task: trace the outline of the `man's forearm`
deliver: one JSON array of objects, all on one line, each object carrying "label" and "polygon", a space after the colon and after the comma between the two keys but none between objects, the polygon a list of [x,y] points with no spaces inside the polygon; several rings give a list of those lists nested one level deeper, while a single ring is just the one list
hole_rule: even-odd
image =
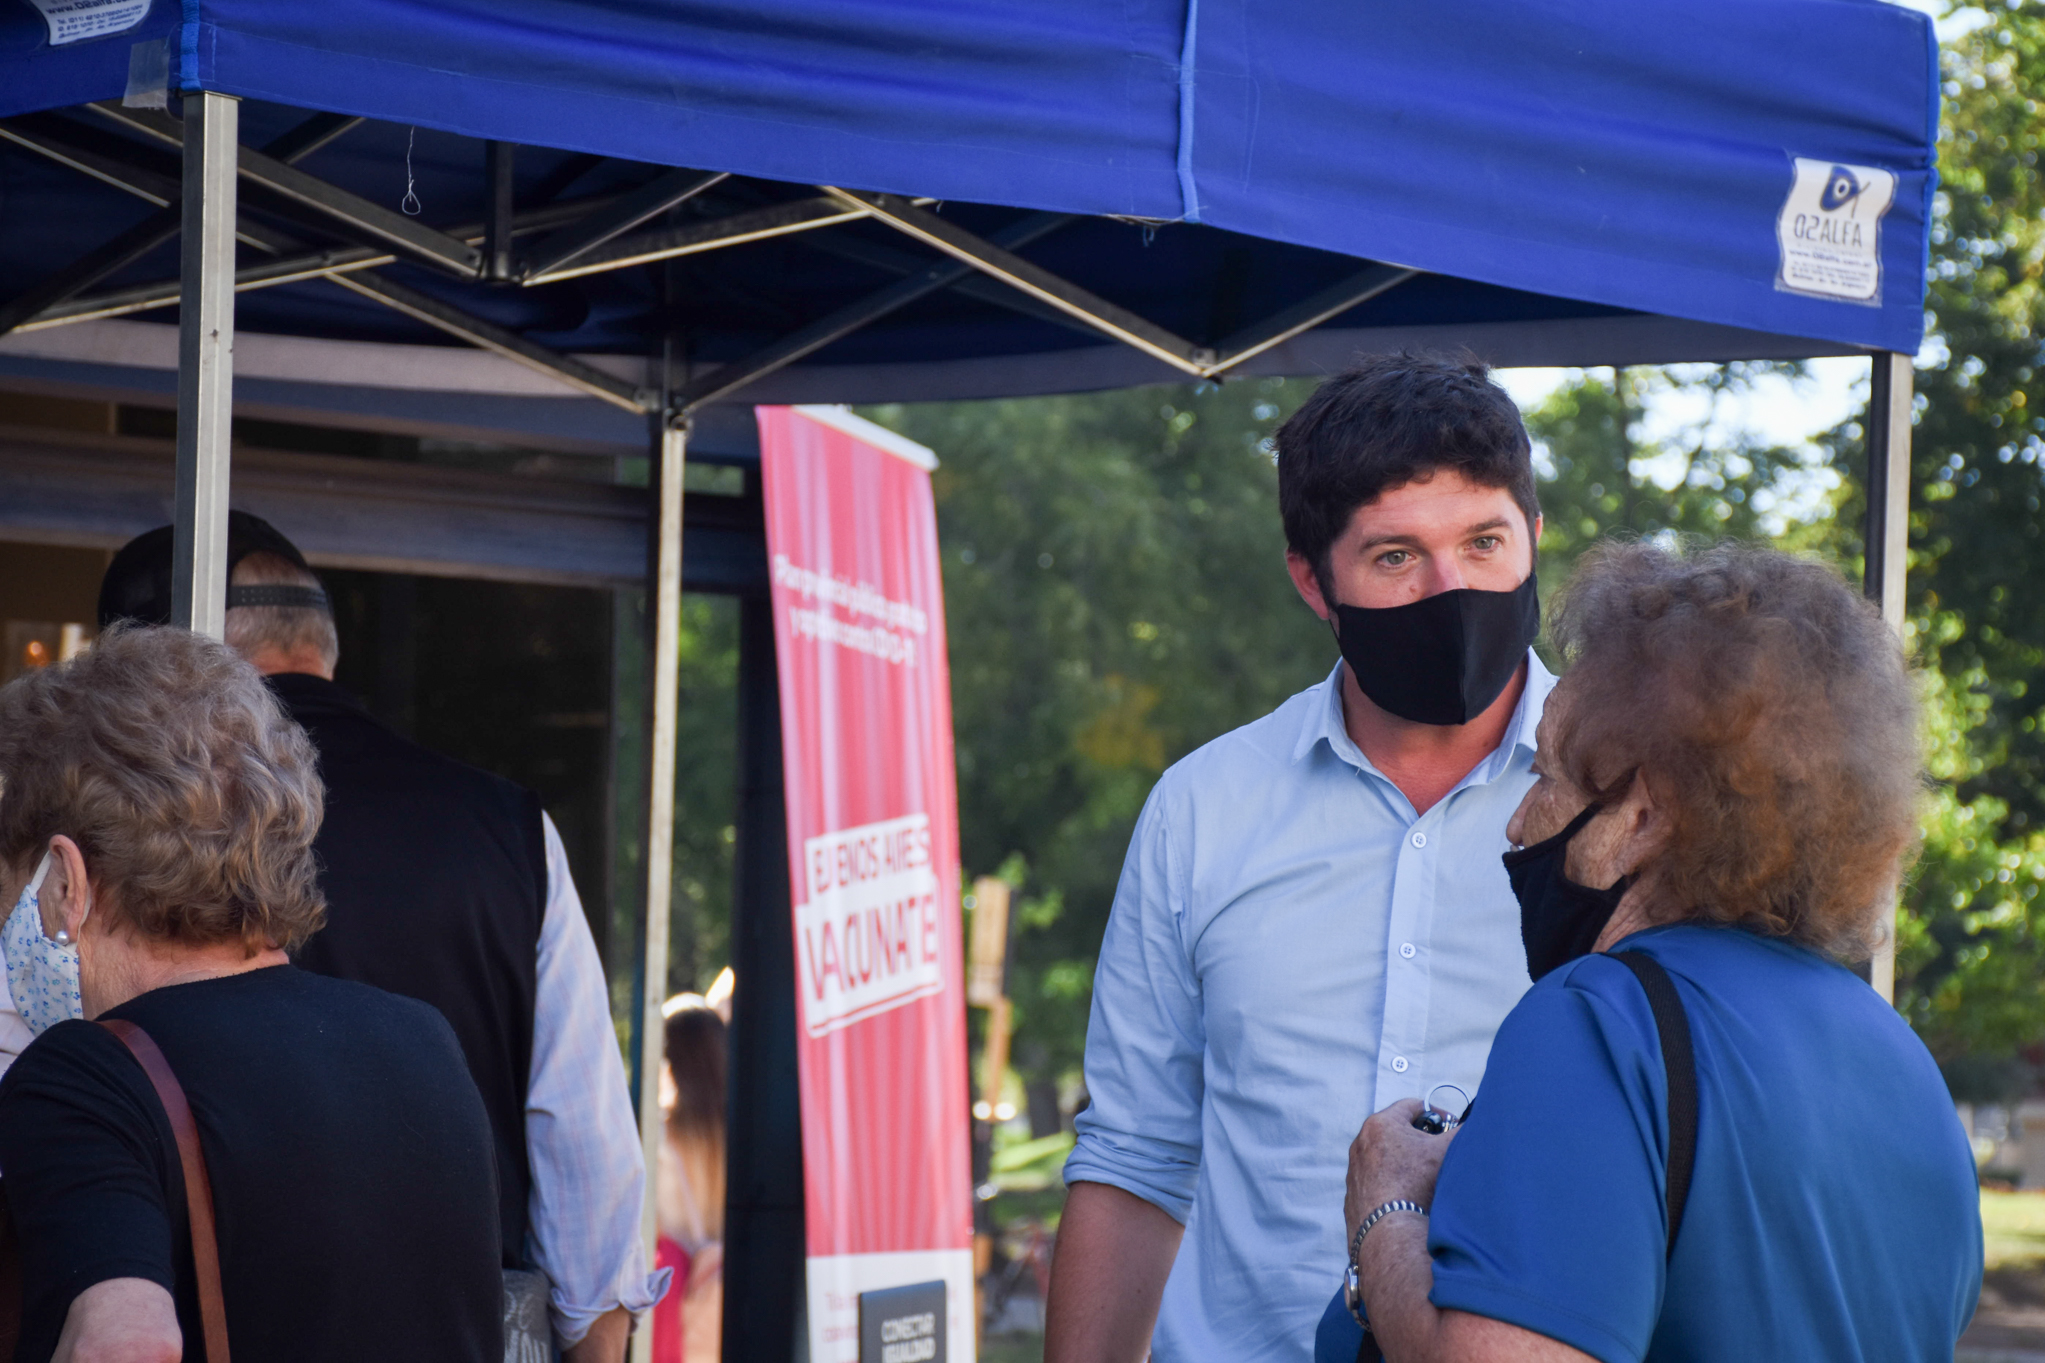
[{"label": "man's forearm", "polygon": [[1158,1207],[1121,1189],[1106,1184],[1079,1182],[1071,1187],[1058,1230],[1046,1324],[1045,1363],[1139,1363],[1147,1356],[1163,1290],[1184,1231],[1180,1223]]}]

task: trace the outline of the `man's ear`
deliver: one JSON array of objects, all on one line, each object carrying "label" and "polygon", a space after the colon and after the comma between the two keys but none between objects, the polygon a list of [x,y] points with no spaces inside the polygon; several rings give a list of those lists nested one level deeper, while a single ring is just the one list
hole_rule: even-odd
[{"label": "man's ear", "polygon": [[1314,613],[1324,621],[1330,619],[1331,611],[1324,598],[1314,566],[1302,555],[1295,550],[1288,549],[1286,555],[1287,570],[1300,596]]}]

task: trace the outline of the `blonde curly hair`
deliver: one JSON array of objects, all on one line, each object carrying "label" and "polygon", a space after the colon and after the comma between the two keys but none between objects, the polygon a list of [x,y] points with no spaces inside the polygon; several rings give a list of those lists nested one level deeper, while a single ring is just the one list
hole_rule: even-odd
[{"label": "blonde curly hair", "polygon": [[145,936],[196,945],[239,940],[250,956],[266,948],[294,949],[322,926],[326,912],[311,844],[323,815],[323,791],[310,741],[277,703],[252,667],[224,645],[184,630],[123,624],[109,628],[88,651],[68,662],[26,674],[0,690],[0,858],[18,864],[60,833],[77,842],[95,887],[97,911]]},{"label": "blonde curly hair", "polygon": [[1639,771],[1673,824],[1671,843],[1654,864],[1663,889],[1657,918],[1730,923],[1798,942],[1844,960],[1865,959],[1885,930],[1887,905],[1916,841],[1923,782],[1918,701],[1902,648],[1873,605],[1826,567],[1761,546],[1730,543],[1679,553],[1644,543],[1605,543],[1585,555],[1551,621],[1551,636],[1569,664],[1559,725],[1543,756],[1597,802],[1618,799]]}]

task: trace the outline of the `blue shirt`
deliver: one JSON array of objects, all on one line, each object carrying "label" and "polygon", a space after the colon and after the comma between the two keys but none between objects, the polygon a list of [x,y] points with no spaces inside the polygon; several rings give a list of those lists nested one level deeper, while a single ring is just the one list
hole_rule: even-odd
[{"label": "blue shirt", "polygon": [[1500,745],[1424,816],[1363,756],[1343,726],[1338,669],[1270,714],[1203,747],[1164,773],[1137,824],[1098,961],[1085,1063],[1089,1099],[1064,1177],[1113,1185],[1154,1203],[1187,1226],[1164,1296],[1152,1352],[1158,1363],[1310,1359],[1315,1322],[1345,1259],[1342,1202],[1348,1144],[1371,1111],[1448,1081],[1475,1095],[1496,1027],[1528,986],[1516,906],[1501,864],[1507,822],[1528,787],[1537,722],[1554,679],[1530,652],[1526,689]]},{"label": "blue shirt", "polygon": [[1653,956],[1672,975],[1692,1027],[1700,1107],[1696,1166],[1672,1261],[1665,1266],[1666,1071],[1645,991],[1624,964],[1594,954],[1553,972],[1528,993],[1497,1034],[1482,1099],[1445,1157],[1430,1222],[1435,1304],[1514,1323],[1611,1363],[1687,1359],[1950,1360],[1980,1292],[1983,1248],[1973,1159],[1934,1061],[1897,1013],[1849,971],[1803,948],[1732,929],[1681,925],[1645,930],[1617,946]]},{"label": "blue shirt", "polygon": [[649,1270],[642,1231],[647,1186],[644,1160],[611,1016],[602,965],[552,817],[542,814],[548,885],[537,956],[533,1049],[526,1108],[526,1129],[532,1173],[527,1251],[550,1282],[550,1321],[563,1346],[581,1341],[597,1318],[621,1306],[639,1317],[661,1298],[673,1273],[669,1268]]}]

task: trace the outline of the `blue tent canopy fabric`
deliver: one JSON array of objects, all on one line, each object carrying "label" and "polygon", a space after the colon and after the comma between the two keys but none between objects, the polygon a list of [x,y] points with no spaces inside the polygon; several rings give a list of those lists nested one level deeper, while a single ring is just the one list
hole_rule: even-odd
[{"label": "blue tent canopy fabric", "polygon": [[[1622,307],[1914,352],[1920,340],[1938,93],[1935,44],[1925,15],[1870,0],[1716,0],[1708,5],[1544,2],[1330,5],[1305,0],[1195,0],[1200,13],[1192,160],[1202,219],[1236,231],[1389,260],[1483,282]],[[1879,308],[1809,298],[1777,289],[1776,224],[1797,156],[1896,171],[1897,197],[1882,224],[1883,294]]]},{"label": "blue tent canopy fabric", "polygon": [[[778,201],[830,184],[940,200],[946,217],[984,235],[1029,209],[1087,216],[1028,249],[1030,259],[1198,342],[1258,320],[1376,260],[1425,273],[1328,324],[1341,336],[1531,322],[1560,329],[1640,318],[1666,322],[1644,359],[1727,358],[1752,336],[1752,354],[1915,351],[1921,339],[1938,90],[1935,43],[1926,16],[1880,0],[1722,0],[1707,7],[1612,0],[1467,0],[1445,5],[1248,0],[952,0],[326,0],[315,6],[256,0],[156,0],[128,31],[55,47],[30,0],[0,0],[0,118],[121,97],[138,49],[167,56],[170,86],[242,96],[249,145],[314,109],[376,119],[307,162],[311,172],[393,206],[406,152],[431,223],[476,222],[482,210],[481,138],[519,143],[522,192],[560,172],[574,154],[599,157],[569,197],[629,186],[655,166],[685,166],[743,176],[694,207],[707,214]],[[907,243],[872,224],[685,259],[662,291],[646,270],[494,293],[400,264],[389,273],[564,351],[644,355],[679,324],[702,363],[725,363],[900,276]],[[1103,341],[1040,309],[994,307],[950,289],[821,352],[811,364],[902,374],[917,365],[1065,354],[1073,365],[1041,367],[1043,386],[1082,387]],[[140,201],[11,147],[0,150],[0,298],[20,292],[89,246],[82,223],[117,229],[149,211]],[[1886,210],[1869,218],[1873,298],[1820,297],[1783,287],[1783,242],[1799,159],[1890,186]],[[243,329],[414,343],[446,342],[417,322],[315,281],[242,295]],[[131,268],[124,281],[175,273],[174,244]]]}]

